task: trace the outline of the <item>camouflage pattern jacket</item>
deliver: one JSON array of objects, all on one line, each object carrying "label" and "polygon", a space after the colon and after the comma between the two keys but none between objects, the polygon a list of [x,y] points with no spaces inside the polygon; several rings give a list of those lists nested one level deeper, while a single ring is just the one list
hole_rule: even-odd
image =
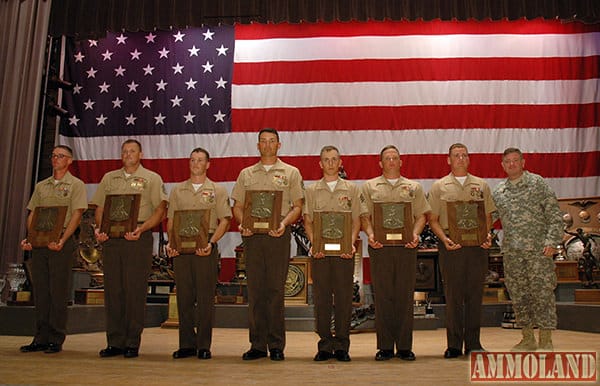
[{"label": "camouflage pattern jacket", "polygon": [[561,242],[563,234],[563,225],[556,195],[541,176],[525,171],[519,181],[515,185],[506,179],[497,185],[492,194],[502,226],[504,233],[504,237],[502,241],[502,249],[503,253],[518,252],[540,253],[546,245],[555,247]]}]

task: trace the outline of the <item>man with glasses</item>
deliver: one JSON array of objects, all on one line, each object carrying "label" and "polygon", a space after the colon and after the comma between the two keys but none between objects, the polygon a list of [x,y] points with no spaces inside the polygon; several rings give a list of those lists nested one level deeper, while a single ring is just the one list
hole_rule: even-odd
[{"label": "man with glasses", "polygon": [[[554,290],[557,282],[553,255],[557,253],[556,248],[562,240],[563,224],[556,195],[542,177],[524,170],[525,161],[522,152],[516,148],[508,148],[503,152],[502,167],[507,175],[507,179],[499,183],[493,192],[493,199],[498,211],[504,233],[502,243],[505,283],[512,301],[517,323],[522,327],[522,340],[511,349],[515,351],[553,351],[553,346],[550,332],[557,327],[557,319]],[[533,329],[539,327],[539,345],[535,339]]]},{"label": "man with glasses", "polygon": [[21,248],[26,251],[31,251],[31,272],[35,304],[36,330],[33,342],[20,348],[20,352],[30,352],[43,351],[50,354],[60,352],[65,339],[67,318],[67,309],[71,287],[71,275],[73,263],[73,254],[76,248],[76,244],[71,236],[79,225],[82,214],[88,207],[85,187],[84,183],[69,172],[69,168],[73,161],[72,149],[64,145],[59,145],[54,147],[51,157],[53,175],[36,184],[33,194],[28,204],[27,208],[30,212],[27,220],[28,230],[37,225],[32,223],[36,207],[59,206],[67,206],[63,230],[58,240],[50,240],[45,248],[34,248],[27,238],[21,241]]},{"label": "man with glasses", "polygon": [[[234,200],[233,213],[238,224],[243,241],[246,264],[249,317],[249,333],[251,348],[241,356],[243,360],[253,360],[266,357],[269,350],[271,360],[278,361],[284,360],[285,336],[284,304],[285,284],[289,264],[291,235],[290,226],[301,216],[304,194],[302,178],[298,169],[280,160],[277,155],[281,145],[278,132],[270,127],[259,131],[257,148],[260,154],[260,162],[241,170],[230,197]],[[282,191],[281,216],[276,230],[272,229],[267,233],[254,233],[251,229],[242,226],[243,222],[246,192],[255,190]]]},{"label": "man with glasses", "polygon": [[104,211],[106,194],[141,194],[137,227],[134,231],[125,233],[124,238],[111,238],[96,227],[96,236],[98,241],[103,243],[104,285],[107,347],[99,352],[100,357],[109,357],[122,355],[126,358],[137,357],[143,331],[148,283],[148,276],[151,270],[153,241],[151,229],[161,222],[165,214],[168,200],[162,179],[158,174],[143,167],[141,161],[143,155],[141,143],[134,139],[128,139],[120,146],[123,168],[105,173],[92,199],[91,203],[97,206],[95,216],[97,226],[101,225],[103,216],[109,214]]},{"label": "man with glasses", "polygon": [[446,307],[447,348],[443,358],[456,358],[463,354],[468,355],[472,351],[483,351],[480,340],[481,309],[484,279],[488,269],[488,250],[491,246],[491,235],[487,233],[487,238],[480,246],[465,246],[460,244],[459,240],[452,240],[449,236],[449,226],[447,204],[454,201],[483,201],[486,224],[476,224],[490,230],[492,225],[491,214],[495,209],[488,184],[482,179],[468,173],[469,157],[467,147],[459,142],[450,146],[447,162],[451,170],[450,174],[434,182],[429,193],[428,199],[431,206],[429,221],[431,229],[439,239],[438,245],[440,268],[444,284]]},{"label": "man with glasses", "polygon": [[[391,144],[381,149],[379,166],[382,168],[383,174],[364,183],[362,187],[362,192],[368,212],[366,216],[361,217],[363,229],[368,237],[371,271],[375,293],[375,301],[377,344],[378,351],[375,356],[375,360],[380,361],[388,360],[396,356],[403,360],[411,361],[416,359],[412,349],[414,288],[416,283],[416,266],[419,237],[426,223],[426,215],[431,209],[420,184],[400,175],[402,163],[398,149]],[[390,204],[400,203],[411,206],[412,220],[413,226],[410,230],[411,238],[404,241],[403,245],[384,245],[385,240],[378,240],[375,236],[373,227],[374,207],[375,202]],[[398,213],[389,217],[403,217],[405,213]]]}]

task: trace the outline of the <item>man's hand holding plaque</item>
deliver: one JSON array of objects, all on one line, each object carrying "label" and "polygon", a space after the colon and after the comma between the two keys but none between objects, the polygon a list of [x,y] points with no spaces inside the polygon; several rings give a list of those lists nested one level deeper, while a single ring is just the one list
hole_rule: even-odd
[{"label": "man's hand holding plaque", "polygon": [[45,248],[52,244],[59,242],[63,229],[68,207],[66,206],[41,206],[35,208],[33,214],[32,221],[28,230],[28,236],[27,241],[31,246],[33,248]]},{"label": "man's hand holding plaque", "polygon": [[413,228],[414,224],[412,212],[412,207],[410,202],[375,202],[373,205],[373,228],[375,240],[384,246],[405,245],[413,242]]},{"label": "man's hand holding plaque", "polygon": [[[141,194],[107,194],[106,196],[100,232],[105,234],[109,237],[116,238],[123,238],[127,233],[136,231],[140,206]],[[100,237],[99,241],[103,241]]]},{"label": "man's hand holding plaque", "polygon": [[352,242],[352,220],[350,211],[339,212],[315,211],[313,215],[314,233],[313,237],[314,241],[312,248],[312,252],[316,257],[323,256],[334,256],[351,257],[354,253],[354,248]]},{"label": "man's hand holding plaque", "polygon": [[202,250],[206,248],[208,244],[210,210],[178,210],[174,212],[172,235],[169,235],[169,246],[180,254],[196,254],[199,249]]},{"label": "man's hand holding plaque", "polygon": [[280,226],[282,198],[282,191],[270,190],[251,190],[246,191],[244,205],[243,219],[240,230],[242,230],[242,236],[248,236],[255,233],[267,234],[273,231],[277,231]]},{"label": "man's hand holding plaque", "polygon": [[453,201],[447,203],[449,236],[453,243],[463,246],[480,246],[488,241],[488,232],[484,205],[484,201]]}]

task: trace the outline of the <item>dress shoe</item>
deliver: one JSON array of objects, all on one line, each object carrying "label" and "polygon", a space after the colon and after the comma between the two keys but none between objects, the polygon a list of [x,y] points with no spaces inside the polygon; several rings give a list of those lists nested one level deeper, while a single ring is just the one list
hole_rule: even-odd
[{"label": "dress shoe", "polygon": [[130,347],[126,347],[123,353],[123,356],[126,358],[133,358],[138,357],[138,348]]},{"label": "dress shoe", "polygon": [[347,351],[343,350],[335,350],[334,355],[335,357],[338,361],[347,362],[351,361],[351,359]]},{"label": "dress shoe", "polygon": [[462,355],[462,351],[458,349],[452,348],[448,348],[444,353],[444,358],[448,359],[455,358],[456,358]]},{"label": "dress shoe", "polygon": [[279,349],[274,349],[270,350],[270,359],[274,361],[283,361],[285,358],[283,351]]},{"label": "dress shoe", "polygon": [[62,345],[60,344],[53,343],[49,343],[47,347],[44,351],[44,353],[49,354],[58,353],[62,351]]},{"label": "dress shoe", "polygon": [[23,346],[20,347],[20,351],[24,353],[33,352],[44,351],[48,348],[48,344],[42,344],[34,342],[31,343],[31,344]]},{"label": "dress shoe", "polygon": [[172,357],[175,359],[188,358],[186,357],[196,356],[196,350],[193,348],[181,348],[173,352]]},{"label": "dress shoe", "polygon": [[415,355],[412,351],[408,350],[399,350],[396,355],[396,356],[402,360],[409,361],[413,361],[416,359]]},{"label": "dress shoe", "polygon": [[250,349],[250,350],[244,353],[242,357],[243,360],[253,360],[261,358],[267,357],[267,353],[264,351],[259,350],[255,349]]},{"label": "dress shoe", "polygon": [[112,357],[116,356],[121,355],[124,353],[123,349],[112,346],[108,346],[107,348],[100,350],[99,355],[101,357]]},{"label": "dress shoe", "polygon": [[378,361],[384,361],[389,360],[394,357],[394,353],[393,350],[380,350],[376,353],[375,358],[375,360]]},{"label": "dress shoe", "polygon": [[206,349],[200,349],[199,351],[198,349],[197,357],[200,359],[211,359],[211,354],[210,350]]},{"label": "dress shoe", "polygon": [[325,361],[330,359],[334,357],[333,353],[326,351],[318,351],[314,358],[314,361]]}]

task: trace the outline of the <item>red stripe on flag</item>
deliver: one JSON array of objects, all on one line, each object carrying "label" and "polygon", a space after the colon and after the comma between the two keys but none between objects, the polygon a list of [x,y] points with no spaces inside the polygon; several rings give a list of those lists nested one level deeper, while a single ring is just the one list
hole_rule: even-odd
[{"label": "red stripe on flag", "polygon": [[[586,177],[600,175],[600,151],[583,153],[545,153],[525,154],[526,165],[528,170],[549,178],[574,177]],[[436,179],[449,173],[446,154],[430,154],[426,155],[410,154],[402,156],[403,163],[402,174],[410,179]],[[350,180],[364,180],[380,175],[381,170],[378,164],[379,154],[372,155],[342,155],[343,164]],[[236,157],[234,158],[211,158],[211,166],[207,174],[213,181],[235,181],[241,169],[257,162],[258,157]],[[189,177],[188,159],[144,159],[143,163],[145,167],[160,174],[166,182],[181,182]],[[121,167],[121,160],[89,161],[73,161],[72,171],[75,175],[89,183],[98,183],[106,172]],[[486,178],[504,178],[505,175],[500,165],[501,154],[470,154],[470,173]],[[322,172],[318,165],[319,155],[309,156],[281,157],[282,160],[298,167],[305,180],[319,180],[322,176]]]},{"label": "red stripe on flag", "polygon": [[368,35],[373,36],[416,35],[476,34],[551,34],[555,33],[564,34],[594,32],[598,29],[593,25],[588,25],[581,23],[563,23],[557,20],[549,20],[537,19],[535,20],[525,20],[482,22],[474,21],[470,22],[452,21],[384,21],[329,23],[295,23],[236,25],[235,39],[301,38],[306,37],[347,37]]},{"label": "red stripe on flag", "polygon": [[600,64],[600,56],[583,57],[539,58],[450,58],[444,59],[352,60],[328,60],[255,63],[236,63],[234,70],[233,84],[299,83],[319,82],[414,81],[493,80],[532,80],[589,79],[597,77]]},{"label": "red stripe on flag", "polygon": [[355,130],[378,129],[384,130],[452,128],[557,128],[592,127],[597,124],[600,114],[600,103],[590,104],[543,105],[451,105],[384,107],[373,106],[363,107],[282,108],[258,109],[232,109],[232,131],[243,132],[255,132],[257,127],[273,127],[283,131],[312,131],[320,128],[331,130]]}]

